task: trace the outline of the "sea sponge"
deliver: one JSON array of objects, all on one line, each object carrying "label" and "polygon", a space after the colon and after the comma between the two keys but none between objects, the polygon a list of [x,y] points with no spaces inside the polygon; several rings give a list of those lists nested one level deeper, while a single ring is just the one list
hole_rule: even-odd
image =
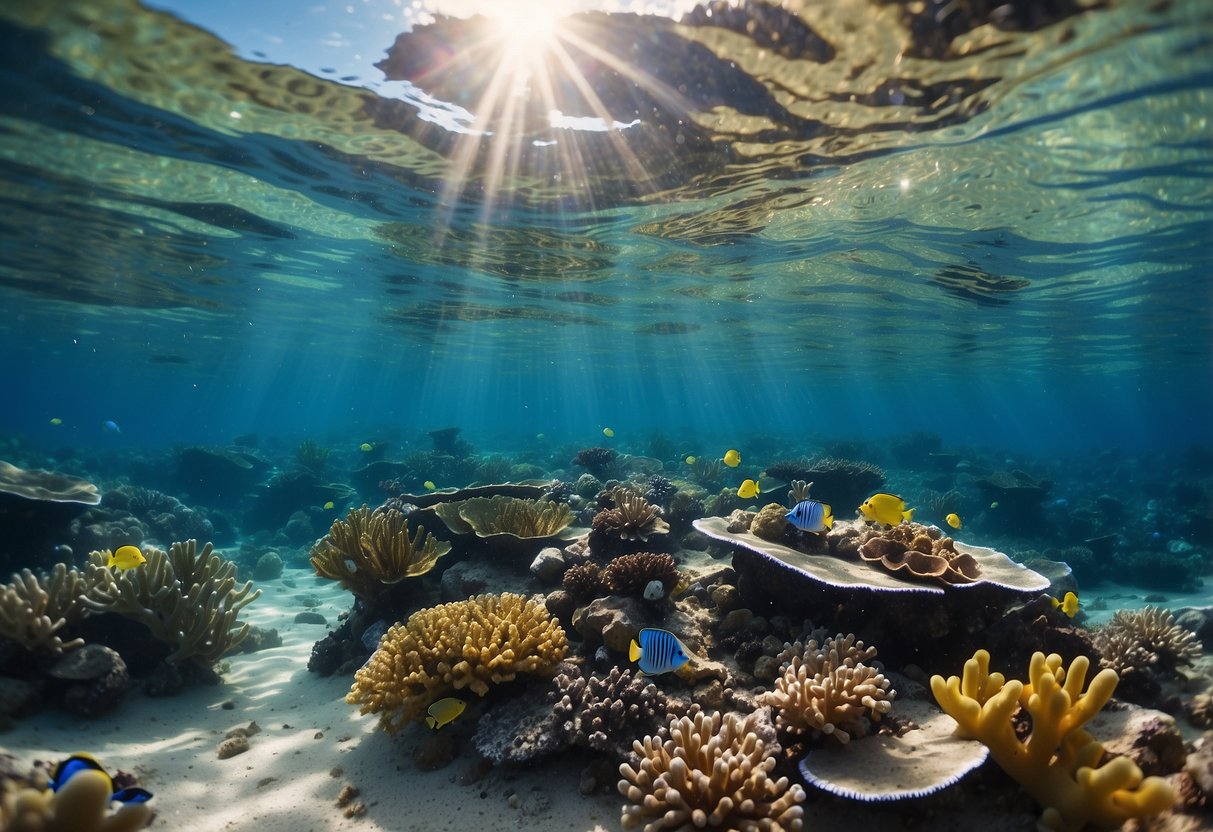
[{"label": "sea sponge", "polygon": [[4,832],[131,832],[145,827],[151,821],[152,809],[147,803],[128,804],[111,813],[110,809],[112,789],[110,778],[100,771],[86,770],[75,773],[59,791],[20,785],[6,779],[0,792],[0,829]]},{"label": "sea sponge", "polygon": [[652,504],[641,496],[624,488],[614,488],[608,497],[613,504],[614,508],[605,508],[596,514],[592,521],[592,530],[595,535],[627,541],[637,541],[648,542],[652,537],[668,533],[670,526],[662,519],[660,508]]},{"label": "sea sponge", "polygon": [[310,561],[318,576],[340,581],[341,585],[365,602],[370,601],[386,587],[408,578],[422,575],[430,571],[441,557],[450,551],[451,544],[436,539],[419,525],[414,536],[410,539],[407,518],[394,508],[372,511],[364,505],[349,511],[345,520],[336,519],[327,535],[313,546]]},{"label": "sea sponge", "polygon": [[750,532],[759,538],[770,541],[780,540],[790,525],[786,517],[788,509],[777,503],[771,503],[764,506],[754,517],[750,525]]},{"label": "sea sponge", "polygon": [[567,637],[557,621],[550,616],[542,603],[510,593],[498,595],[487,594],[418,611],[405,622],[394,625],[383,634],[376,651],[359,671],[345,701],[361,706],[360,714],[379,713],[381,726],[390,733],[397,732],[409,722],[421,719],[429,705],[446,694],[466,688],[484,697],[490,685],[512,680],[519,673],[547,674],[563,659],[568,647]]},{"label": "sea sponge", "polygon": [[93,585],[82,602],[95,612],[114,612],[145,624],[155,638],[174,647],[166,661],[177,664],[190,661],[210,666],[248,635],[248,624],[237,625],[239,612],[261,594],[249,581],[237,587],[233,562],[214,554],[210,542],[198,553],[195,540],[173,543],[168,553],[153,547],[144,548],[145,563],[135,569],[116,571],[106,566],[110,553],[106,551],[92,551],[87,579]]},{"label": "sea sponge", "polygon": [[[962,678],[931,676],[931,690],[942,709],[958,722],[958,735],[977,738],[987,745],[994,760],[1045,809],[1042,820],[1045,827],[1066,832],[1078,832],[1089,824],[1102,829],[1115,829],[1127,820],[1159,813],[1170,807],[1176,797],[1171,786],[1162,777],[1144,777],[1137,765],[1127,757],[1116,757],[1101,765],[1105,748],[1081,727],[1103,708],[1116,688],[1118,676],[1111,668],[1100,671],[1082,693],[1090,663],[1088,657],[1078,656],[1064,669],[1060,655],[1036,652],[1030,660],[1028,685],[989,671],[990,653],[979,649],[965,665]],[[1022,707],[1031,718],[1031,734],[1021,742],[1011,717]]]},{"label": "sea sponge", "polygon": [[676,563],[671,555],[664,553],[641,552],[621,555],[612,559],[602,572],[602,581],[609,591],[616,594],[641,595],[649,583],[656,580],[661,582],[667,595],[678,584],[679,576]]},{"label": "sea sponge", "polygon": [[760,695],[758,703],[772,706],[777,710],[776,727],[794,735],[812,733],[832,736],[842,743],[848,743],[853,733],[866,730],[866,720],[877,721],[891,710],[896,692],[890,688],[890,682],[878,669],[867,664],[876,654],[876,647],[866,647],[851,634],[840,634],[819,644],[812,639],[802,649],[799,643],[787,647],[785,654],[792,654],[780,677],[776,679],[776,689]]},{"label": "sea sponge", "polygon": [[1102,656],[1101,665],[1119,672],[1134,669],[1156,668],[1171,674],[1180,664],[1191,664],[1202,655],[1201,645],[1195,633],[1175,623],[1173,615],[1169,610],[1148,606],[1141,610],[1117,610],[1108,624],[1095,632],[1094,643]]},{"label": "sea sponge", "polygon": [[641,827],[647,832],[670,829],[718,827],[747,832],[797,832],[802,828],[804,788],[785,777],[774,780],[769,775],[777,762],[755,732],[757,712],[745,718],[733,713],[705,715],[699,712],[692,717],[683,717],[670,722],[667,741],[658,736],[648,736],[632,745],[639,758],[639,769],[627,763],[621,764],[618,789],[628,802],[622,807],[621,822],[625,830]]},{"label": "sea sponge", "polygon": [[59,562],[47,575],[36,575],[27,568],[15,574],[11,583],[0,586],[0,635],[17,642],[27,649],[59,653],[80,647],[85,642],[78,638],[64,643],[56,633],[65,625],[83,616],[87,610],[83,600],[91,584],[84,574]]},{"label": "sea sponge", "polygon": [[953,538],[943,536],[938,529],[911,522],[907,522],[884,530],[873,529],[862,532],[857,554],[866,562],[878,564],[891,572],[899,572],[914,579],[935,580],[943,584],[971,583],[982,577],[979,563],[971,554],[957,551]]}]

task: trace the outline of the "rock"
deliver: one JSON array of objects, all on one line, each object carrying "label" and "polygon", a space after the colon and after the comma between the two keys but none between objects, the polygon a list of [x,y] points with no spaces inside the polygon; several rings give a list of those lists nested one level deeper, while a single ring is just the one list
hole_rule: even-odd
[{"label": "rock", "polygon": [[775,656],[763,655],[758,658],[755,662],[753,674],[758,680],[766,682],[773,682],[780,674],[781,663]]},{"label": "rock", "polygon": [[566,591],[559,589],[548,593],[545,599],[545,605],[548,611],[565,626],[570,626],[573,614],[576,609],[577,599]]},{"label": "rock", "polygon": [[298,613],[294,619],[295,623],[310,624],[315,624],[323,626],[327,624],[327,619],[321,614],[311,610],[307,610]]},{"label": "rock", "polygon": [[726,615],[736,609],[740,603],[740,597],[737,588],[730,584],[722,584],[713,588],[710,593],[712,601],[720,615]]},{"label": "rock", "polygon": [[641,600],[632,597],[612,595],[597,599],[576,611],[573,616],[573,628],[591,643],[603,643],[611,649],[621,653],[627,651],[630,641],[647,623],[648,615]]},{"label": "rock", "polygon": [[283,571],[283,562],[281,556],[275,551],[271,550],[262,555],[257,561],[253,571],[253,579],[260,581],[272,580],[280,577]]},{"label": "rock", "polygon": [[1200,789],[1208,797],[1213,797],[1213,733],[1206,733],[1203,739],[1196,743],[1194,752],[1187,755],[1185,762],[1185,770]]},{"label": "rock", "polygon": [[706,680],[718,680],[725,686],[730,686],[731,676],[729,668],[722,662],[702,657],[695,657],[692,661],[675,671],[679,677],[690,684],[694,685]]},{"label": "rock", "polygon": [[488,576],[483,566],[467,561],[462,561],[452,565],[443,572],[440,581],[442,599],[446,601],[459,601],[483,592],[488,582]]},{"label": "rock", "polygon": [[717,629],[719,636],[723,638],[738,634],[748,629],[753,619],[753,613],[748,608],[740,608],[729,612],[720,622]]},{"label": "rock", "polygon": [[292,543],[298,545],[311,542],[317,537],[311,518],[304,511],[296,511],[290,516],[282,530],[284,536]]},{"label": "rock", "polygon": [[121,657],[116,651],[106,646],[95,644],[88,644],[63,655],[49,670],[50,675],[60,679],[71,680],[92,680],[120,669],[125,671],[126,666]]},{"label": "rock", "polygon": [[39,688],[36,684],[25,680],[7,677],[0,677],[0,725],[3,725],[8,717],[23,715],[33,711],[40,701]]},{"label": "rock", "polygon": [[250,747],[248,737],[243,734],[236,734],[225,739],[219,743],[217,750],[218,759],[227,759],[248,751]]},{"label": "rock", "polygon": [[415,768],[421,771],[435,771],[445,767],[451,763],[455,756],[455,747],[452,733],[438,731],[430,733],[413,748],[413,761]]},{"label": "rock", "polygon": [[1135,762],[1147,776],[1154,775],[1164,776],[1182,770],[1185,763],[1186,751],[1183,738],[1171,716],[1163,712],[1129,705],[1124,711],[1103,711],[1091,723],[1099,726],[1098,730],[1093,729],[1092,733],[1102,740],[1107,754],[1127,756]]},{"label": "rock", "polygon": [[750,526],[751,533],[760,538],[770,541],[776,541],[781,539],[790,524],[786,518],[787,510],[782,504],[771,503],[764,506],[752,520]]},{"label": "rock", "polygon": [[728,515],[726,529],[731,533],[748,532],[755,514],[741,509],[736,509]]},{"label": "rock", "polygon": [[282,638],[276,628],[265,628],[250,624],[248,635],[235,649],[236,653],[245,654],[282,646]]},{"label": "rock", "polygon": [[564,557],[560,549],[553,547],[547,547],[540,551],[530,565],[530,572],[540,580],[546,583],[556,583],[561,577],[566,567]]}]

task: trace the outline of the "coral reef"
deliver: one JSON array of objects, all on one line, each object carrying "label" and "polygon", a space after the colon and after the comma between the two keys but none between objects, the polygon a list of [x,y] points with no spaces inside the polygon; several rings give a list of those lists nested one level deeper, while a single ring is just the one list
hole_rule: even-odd
[{"label": "coral reef", "polygon": [[543,499],[529,500],[499,495],[490,498],[476,497],[457,504],[448,503],[443,506],[458,505],[458,514],[480,538],[500,534],[511,535],[520,538],[544,538],[556,536],[572,522],[572,513],[568,504],[552,502]]},{"label": "coral reef", "polygon": [[1155,668],[1164,673],[1173,673],[1179,665],[1192,663],[1201,656],[1201,645],[1195,633],[1175,623],[1172,612],[1147,605],[1143,610],[1117,610],[1109,623],[1095,633],[1094,642],[1101,655],[1101,665],[1121,673],[1131,669]]},{"label": "coral reef", "polygon": [[655,474],[650,474],[643,478],[643,496],[652,503],[663,506],[667,505],[678,490],[678,486],[666,477]]},{"label": "coral reef", "polygon": [[0,635],[16,642],[28,650],[60,653],[80,647],[84,642],[78,638],[63,642],[57,634],[64,625],[81,617],[88,609],[83,600],[91,584],[85,574],[59,563],[47,575],[36,575],[27,568],[14,575],[11,583],[0,586]]},{"label": "coral reef", "polygon": [[95,612],[113,612],[146,624],[153,637],[173,647],[167,660],[171,665],[189,661],[206,666],[217,661],[247,636],[248,624],[237,626],[239,612],[260,595],[260,590],[253,590],[251,581],[237,586],[235,563],[214,554],[210,542],[198,553],[196,540],[172,543],[169,553],[150,547],[143,552],[147,562],[138,568],[117,572],[106,566],[110,552],[91,552],[87,579],[93,586],[82,602]]},{"label": "coral reef", "polygon": [[895,693],[886,677],[869,662],[876,654],[876,647],[866,647],[851,634],[840,634],[819,643],[812,639],[805,645],[797,643],[788,646],[791,658],[776,681],[776,689],[760,695],[758,703],[771,706],[777,710],[776,724],[779,729],[795,736],[807,734],[832,736],[845,745],[854,734],[866,733],[868,720],[876,722],[891,710]]},{"label": "coral reef", "polygon": [[784,506],[776,503],[771,503],[766,505],[755,515],[750,524],[750,532],[760,538],[770,541],[780,540],[791,525],[786,518],[787,510]]},{"label": "coral reef", "polygon": [[430,704],[443,696],[466,688],[484,697],[490,685],[512,680],[520,673],[545,674],[564,658],[568,644],[564,631],[539,602],[509,593],[498,595],[487,594],[418,611],[407,620],[386,630],[370,660],[357,672],[346,702],[359,705],[361,714],[379,713],[382,728],[393,734],[409,722],[422,718]]},{"label": "coral reef", "polygon": [[789,784],[788,778],[771,779],[770,773],[777,761],[754,730],[757,713],[745,718],[733,713],[706,715],[699,712],[692,717],[683,717],[670,722],[667,741],[651,735],[634,742],[634,751],[639,757],[639,766],[621,764],[618,789],[628,802],[622,807],[621,822],[625,830],[642,827],[648,832],[667,829],[715,827],[748,831],[797,832],[802,828],[804,789],[797,784]]},{"label": "coral reef", "polygon": [[885,483],[885,474],[879,467],[866,462],[828,457],[820,457],[813,459],[803,458],[777,461],[766,467],[767,476],[784,482],[793,483],[798,480],[812,484],[816,498],[837,507],[845,507],[848,511]]},{"label": "coral reef", "polygon": [[631,548],[628,544],[648,544],[647,548],[652,548],[656,538],[668,534],[669,527],[661,515],[661,510],[638,494],[623,488],[615,488],[606,497],[613,507],[604,508],[595,515],[591,525],[590,544],[592,552],[604,554]]},{"label": "coral reef", "polygon": [[429,572],[441,557],[450,551],[450,544],[436,539],[420,525],[410,539],[407,517],[395,509],[377,509],[372,511],[364,504],[360,509],[350,509],[345,520],[337,519],[333,523],[328,534],[311,549],[310,561],[318,576],[340,581],[341,586],[369,604],[388,586]]},{"label": "coral reef", "polygon": [[939,528],[908,522],[883,530],[869,530],[861,535],[858,553],[863,561],[878,564],[891,572],[899,572],[916,580],[935,580],[945,585],[972,582],[981,578],[981,569],[973,555],[957,551],[953,539],[943,536]]},{"label": "coral reef", "polygon": [[115,811],[110,811],[112,784],[109,777],[99,771],[85,770],[76,774],[57,792],[29,783],[24,785],[5,779],[0,794],[0,828],[6,832],[130,832],[146,827],[151,820],[152,810],[146,802],[125,805]]},{"label": "coral reef", "polygon": [[570,567],[564,572],[562,586],[565,591],[578,600],[589,600],[603,593],[604,587],[602,572],[599,566],[591,562],[581,563]]},{"label": "coral reef", "polygon": [[296,463],[302,468],[317,474],[323,473],[332,449],[320,445],[311,439],[302,441],[295,451]]},{"label": "coral reef", "polygon": [[[1064,669],[1060,655],[1033,654],[1029,667],[1028,685],[989,671],[990,654],[980,649],[965,664],[962,678],[933,676],[930,687],[941,708],[957,721],[959,733],[984,741],[995,761],[1044,808],[1043,824],[1050,829],[1078,832],[1089,824],[1104,829],[1115,829],[1127,820],[1164,812],[1174,802],[1174,791],[1161,777],[1144,777],[1137,765],[1124,756],[1100,764],[1105,748],[1082,728],[1110,699],[1119,679],[1112,669],[1100,670],[1083,693],[1090,661],[1079,655]],[[1021,706],[1031,718],[1031,733],[1024,741],[1017,735],[1012,716]]]},{"label": "coral reef", "polygon": [[633,674],[632,670],[614,667],[604,675],[593,674],[587,679],[574,667],[556,677],[556,692],[553,709],[562,732],[566,734],[570,745],[608,752],[618,759],[626,757],[636,737],[654,731],[671,720],[681,708],[672,701],[651,682]]},{"label": "coral reef", "polygon": [[663,553],[641,552],[621,555],[611,560],[602,572],[602,581],[611,593],[631,595],[641,595],[649,583],[655,580],[662,582],[666,596],[670,593],[678,583],[679,577],[676,563],[671,555]]}]

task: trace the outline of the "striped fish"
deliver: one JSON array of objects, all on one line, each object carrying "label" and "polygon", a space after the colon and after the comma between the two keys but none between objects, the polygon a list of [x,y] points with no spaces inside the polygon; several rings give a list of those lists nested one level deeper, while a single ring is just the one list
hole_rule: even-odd
[{"label": "striped fish", "polygon": [[637,662],[641,673],[653,675],[676,670],[689,662],[687,652],[675,635],[663,629],[645,628],[640,631],[637,639],[631,640],[629,654],[630,660]]},{"label": "striped fish", "polygon": [[818,533],[832,528],[833,519],[831,506],[814,500],[802,500],[784,516],[798,529],[805,532]]}]

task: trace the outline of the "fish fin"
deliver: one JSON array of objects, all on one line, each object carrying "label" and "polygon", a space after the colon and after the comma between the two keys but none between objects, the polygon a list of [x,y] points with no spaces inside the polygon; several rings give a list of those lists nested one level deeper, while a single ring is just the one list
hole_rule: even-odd
[{"label": "fish fin", "polygon": [[142,803],[147,801],[152,798],[153,794],[146,790],[138,787],[128,787],[116,791],[111,795],[111,800],[121,802],[127,804]]},{"label": "fish fin", "polygon": [[435,730],[439,727],[436,719],[432,716],[427,716],[425,719],[426,724],[430,729]]},{"label": "fish fin", "polygon": [[118,562],[117,555],[111,554],[107,561],[107,568],[111,568],[115,566]]},{"label": "fish fin", "polygon": [[1058,599],[1054,597],[1050,597],[1050,601],[1053,608],[1058,608],[1062,606],[1062,602],[1058,600]]},{"label": "fish fin", "polygon": [[913,521],[913,515],[916,509],[909,509],[903,512],[902,511],[902,516],[905,521]]},{"label": "fish fin", "polygon": [[629,648],[629,657],[631,661],[637,661],[641,658],[642,651],[638,642],[634,639],[632,639]]}]

